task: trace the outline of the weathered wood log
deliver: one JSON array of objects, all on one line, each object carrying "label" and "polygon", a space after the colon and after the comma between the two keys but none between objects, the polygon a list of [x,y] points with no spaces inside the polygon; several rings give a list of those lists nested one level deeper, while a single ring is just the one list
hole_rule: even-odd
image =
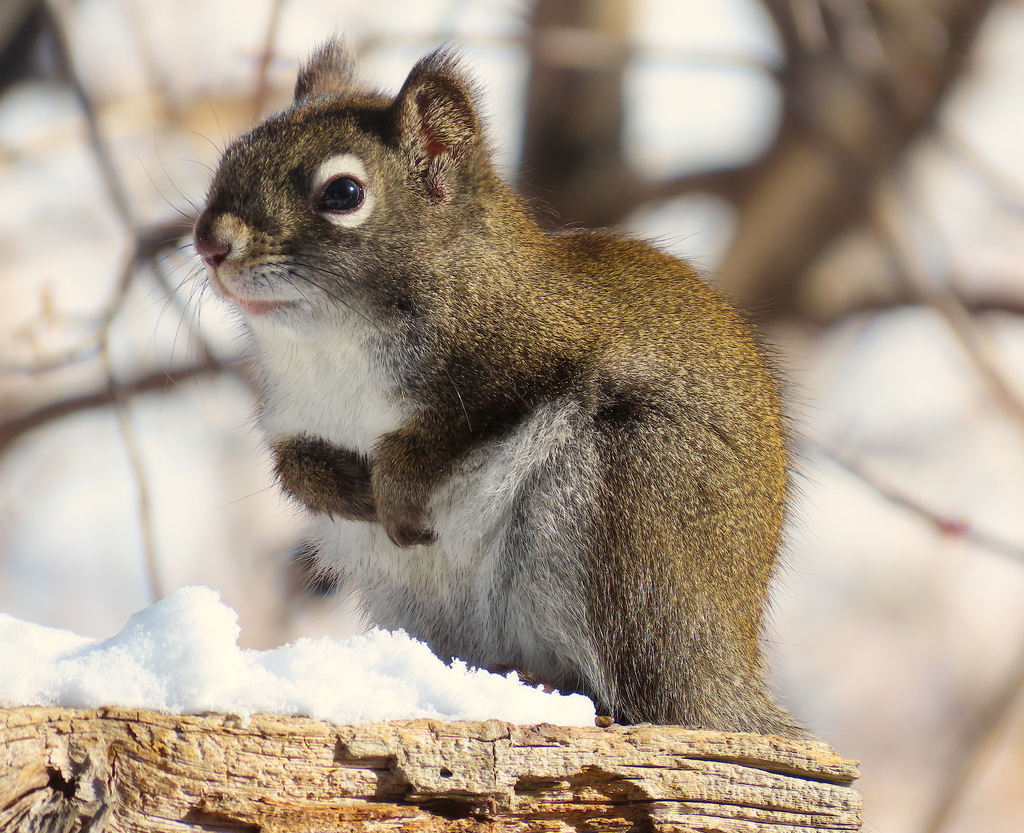
[{"label": "weathered wood log", "polygon": [[851,785],[859,771],[826,745],[753,735],[698,731],[662,726],[570,728],[549,725],[519,726],[497,721],[456,723],[419,720],[344,727],[304,718],[257,715],[248,720],[221,714],[183,716],[121,708],[81,710],[30,707],[0,711],[0,832],[9,833],[244,831],[268,833],[332,833],[336,831],[698,831],[795,833],[860,829],[861,800]]}]

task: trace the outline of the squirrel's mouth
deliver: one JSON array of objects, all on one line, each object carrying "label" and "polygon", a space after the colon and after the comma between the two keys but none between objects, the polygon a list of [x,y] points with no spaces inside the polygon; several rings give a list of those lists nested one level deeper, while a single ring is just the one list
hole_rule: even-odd
[{"label": "squirrel's mouth", "polygon": [[277,301],[269,301],[249,300],[238,298],[234,298],[233,302],[249,314],[257,316],[264,315],[286,307],[294,306],[291,302]]},{"label": "squirrel's mouth", "polygon": [[221,279],[215,274],[214,270],[207,270],[211,285],[220,297],[236,306],[249,315],[260,316],[268,314],[284,308],[294,306],[294,302],[279,300],[265,300],[244,298],[228,290]]}]

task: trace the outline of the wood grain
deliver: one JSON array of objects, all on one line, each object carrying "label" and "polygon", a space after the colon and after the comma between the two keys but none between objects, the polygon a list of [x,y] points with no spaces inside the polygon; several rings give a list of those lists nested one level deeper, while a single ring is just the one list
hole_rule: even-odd
[{"label": "wood grain", "polygon": [[720,831],[727,833],[787,833],[860,829],[861,798],[851,786],[859,771],[825,744],[753,735],[697,731],[661,726],[571,728],[548,725],[520,726],[497,721],[454,723],[420,720],[344,727],[304,718],[257,715],[248,720],[220,714],[182,716],[121,708],[78,710],[31,707],[0,711],[0,829],[6,833],[69,833],[73,831],[308,833],[379,831]]}]

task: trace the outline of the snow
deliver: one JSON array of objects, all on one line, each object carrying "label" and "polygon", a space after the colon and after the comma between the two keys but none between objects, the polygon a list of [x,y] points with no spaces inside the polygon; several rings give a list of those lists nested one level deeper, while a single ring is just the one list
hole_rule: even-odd
[{"label": "snow", "polygon": [[180,587],[154,605],[131,616],[121,631],[108,639],[98,640],[0,615],[0,708],[32,705],[91,708],[114,705],[178,713],[225,712],[246,718],[258,712],[308,716],[344,725],[396,719],[431,718],[450,721],[496,719],[526,724],[594,725],[594,707],[584,695],[551,693],[522,684],[513,672],[506,676],[468,668],[458,660],[448,667],[423,644],[400,632],[372,630],[340,642],[327,638],[303,638],[281,647],[263,651],[238,648],[239,625],[236,612],[222,603],[216,590],[200,586]]}]

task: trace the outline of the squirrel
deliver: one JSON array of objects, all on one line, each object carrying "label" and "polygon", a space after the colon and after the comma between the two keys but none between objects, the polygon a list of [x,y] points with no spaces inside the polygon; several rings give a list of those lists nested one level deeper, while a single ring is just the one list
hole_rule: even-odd
[{"label": "squirrel", "polygon": [[788,459],[777,384],[750,326],[687,265],[647,243],[597,230],[542,230],[525,201],[495,173],[473,85],[457,54],[441,49],[418,61],[395,97],[366,90],[355,80],[353,60],[336,38],[318,48],[298,73],[293,104],[232,143],[223,155],[193,233],[212,288],[241,314],[259,379],[259,421],[273,451],[278,480],[316,518],[318,555],[357,589],[368,622],[422,639],[439,657],[497,671],[517,670],[526,678],[591,697],[599,713],[621,724],[652,723],[798,737],[804,732],[769,692],[760,640],[769,585],[777,561],[788,493]]}]

